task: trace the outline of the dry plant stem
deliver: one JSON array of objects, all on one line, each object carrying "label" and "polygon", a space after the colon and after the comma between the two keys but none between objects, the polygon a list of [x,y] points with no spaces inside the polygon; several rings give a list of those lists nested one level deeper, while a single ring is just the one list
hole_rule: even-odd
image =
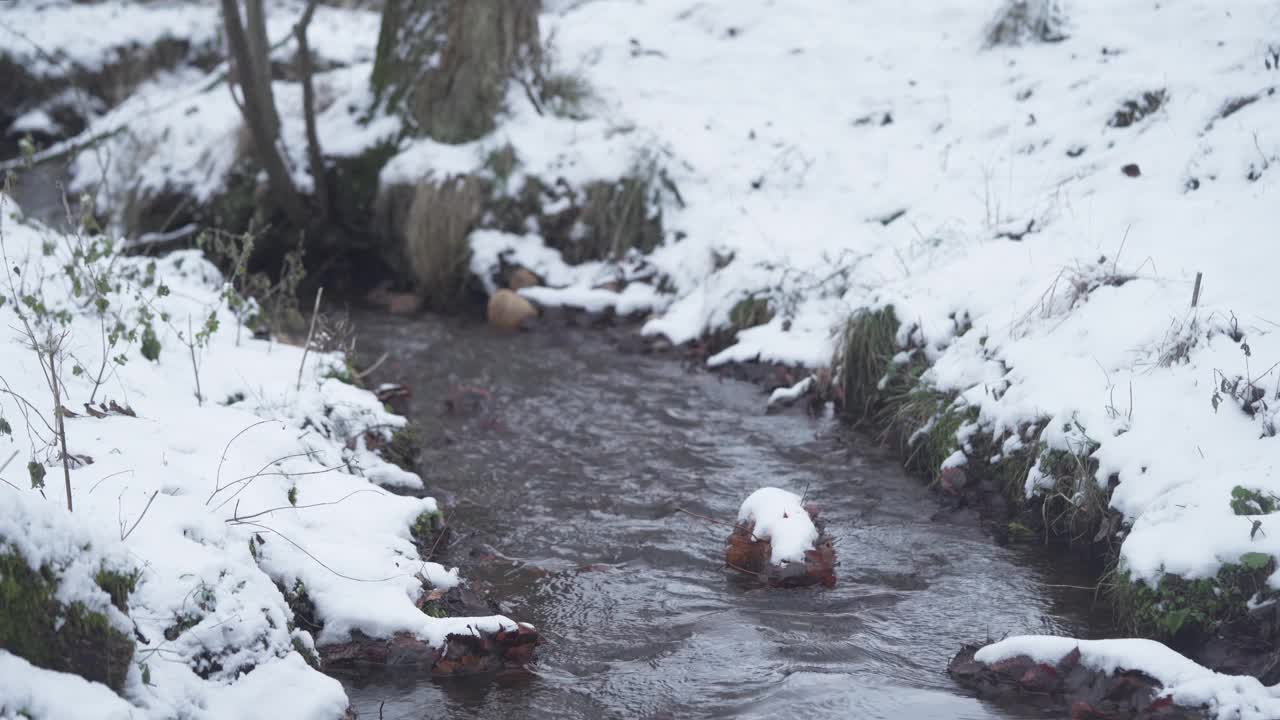
[{"label": "dry plant stem", "polygon": [[303,554],[334,575],[344,579],[365,583],[381,583],[405,577],[410,577],[415,573],[403,573],[382,578],[358,578],[341,573],[329,566],[296,542],[276,529],[258,523],[248,522],[241,522],[243,526],[253,527],[265,532],[273,534],[284,540]]},{"label": "dry plant stem", "polygon": [[[705,521],[726,526],[737,529],[737,524],[698,514],[687,510],[681,507],[677,507],[676,510]],[[751,533],[753,541],[760,541],[760,539],[753,533]]]},{"label": "dry plant stem", "polygon": [[374,372],[389,358],[389,352],[384,352],[377,360],[366,369],[358,371],[353,371],[353,374],[357,379],[362,380],[370,374]]},{"label": "dry plant stem", "polygon": [[423,561],[429,561],[434,555],[437,547],[445,535],[445,531],[449,526],[450,521],[453,515],[453,509],[451,509],[449,515],[445,518],[444,525],[432,545]]},{"label": "dry plant stem", "polygon": [[320,287],[317,292],[313,308],[313,312],[307,337],[304,346],[304,352],[299,367],[297,379],[296,390],[300,392],[302,378],[309,349],[311,345],[315,330],[317,317],[322,298],[324,288]]},{"label": "dry plant stem", "polygon": [[272,422],[274,420],[262,420],[251,424],[240,431],[229,440],[222,451],[215,477],[215,489],[205,501],[206,505],[210,503],[218,493],[224,489],[220,484],[220,477],[221,471],[226,459],[226,455],[230,447],[241,435],[258,426]]},{"label": "dry plant stem", "polygon": [[56,350],[51,346],[48,351],[48,360],[50,375],[50,386],[52,391],[54,403],[54,410],[57,426],[57,435],[60,442],[64,475],[67,508],[69,512],[73,512],[73,504],[71,482],[69,471],[70,458],[67,449],[64,415],[62,407],[58,377],[56,370]]},{"label": "dry plant stem", "polygon": [[291,505],[271,508],[248,515],[242,516],[238,515],[238,509],[233,513],[233,517],[227,519],[223,522],[230,524],[243,524],[258,517],[279,511],[290,510],[299,510],[338,504],[355,495],[364,493],[387,494],[379,490],[365,489],[351,492],[337,500],[296,506]]},{"label": "dry plant stem", "polygon": [[[15,458],[19,455],[19,451],[15,450],[3,464],[0,464],[0,472],[3,472],[13,460]],[[16,490],[20,491],[18,487],[0,477],[0,482],[3,482]]]},{"label": "dry plant stem", "polygon": [[199,367],[195,349],[196,342],[192,330],[192,324],[190,314],[188,317],[188,339],[187,343],[190,353],[196,387],[196,397],[199,405],[203,405],[203,396],[200,381]]},{"label": "dry plant stem", "polygon": [[121,541],[125,541],[141,522],[147,513],[159,491],[157,490],[152,493],[142,512],[129,529],[125,533],[124,531],[120,537]]}]

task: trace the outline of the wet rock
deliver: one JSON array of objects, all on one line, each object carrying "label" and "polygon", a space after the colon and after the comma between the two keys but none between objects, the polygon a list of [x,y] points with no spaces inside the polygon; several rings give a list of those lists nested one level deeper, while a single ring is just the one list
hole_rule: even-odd
[{"label": "wet rock", "polygon": [[836,580],[834,570],[836,559],[833,545],[818,522],[816,510],[806,505],[806,509],[819,530],[819,536],[812,550],[806,551],[803,563],[771,564],[772,546],[770,540],[756,538],[753,533],[754,523],[742,521],[736,525],[726,544],[725,561],[727,566],[740,572],[754,575],[767,584],[776,587],[801,587],[819,584],[825,587],[834,587]]},{"label": "wet rock", "polygon": [[537,312],[532,303],[512,290],[506,289],[499,289],[491,296],[486,309],[486,316],[489,324],[498,329],[510,331],[519,329],[527,322],[537,317]]},{"label": "wet rock", "polygon": [[445,410],[447,414],[460,417],[475,417],[481,415],[487,408],[492,400],[492,395],[489,391],[482,388],[467,386],[456,386],[450,390],[444,401]]},{"label": "wet rock", "polygon": [[523,267],[515,267],[507,274],[507,287],[512,290],[515,291],[525,288],[538,286],[542,284],[540,280],[534,273]]},{"label": "wet rock", "polygon": [[524,622],[511,629],[473,634],[449,634],[442,646],[437,648],[407,632],[397,632],[389,638],[375,638],[354,630],[349,641],[321,646],[319,651],[327,671],[365,673],[387,669],[428,670],[434,676],[455,676],[518,669],[531,660],[540,638],[537,630]]},{"label": "wet rock", "polygon": [[377,288],[366,295],[366,300],[372,304],[381,307],[391,314],[402,315],[416,314],[423,308],[423,299],[415,293],[392,292],[383,288]]},{"label": "wet rock", "polygon": [[974,658],[981,645],[967,645],[949,663],[948,673],[960,685],[987,699],[1003,700],[1037,698],[1049,708],[1062,707],[1073,720],[1089,720],[1105,718],[1131,718],[1171,720],[1202,720],[1206,716],[1201,708],[1178,707],[1168,697],[1161,697],[1163,685],[1144,673],[1120,669],[1110,674],[1081,665],[1079,649],[1074,650],[1054,664],[1040,663],[1027,656],[1017,656],[987,665]]}]

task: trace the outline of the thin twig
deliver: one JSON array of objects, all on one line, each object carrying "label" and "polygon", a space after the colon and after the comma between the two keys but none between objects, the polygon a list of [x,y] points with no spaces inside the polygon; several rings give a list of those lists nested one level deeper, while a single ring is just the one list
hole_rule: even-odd
[{"label": "thin twig", "polygon": [[455,510],[451,507],[449,515],[445,517],[443,526],[437,536],[423,561],[428,561],[434,556],[436,548],[445,536],[446,532],[449,527],[449,523]]},{"label": "thin twig", "polygon": [[736,524],[692,512],[682,507],[677,507],[676,510],[702,520],[730,527],[737,528]]},{"label": "thin twig", "polygon": [[304,345],[304,349],[298,372],[296,390],[300,391],[304,367],[315,330],[316,322],[324,288],[321,286],[318,290],[315,299],[309,331]]},{"label": "thin twig", "polygon": [[153,492],[143,510],[132,526],[127,530],[129,531],[123,533],[120,538],[122,542],[127,539],[140,523],[147,513],[159,491],[157,490]]},{"label": "thin twig", "polygon": [[369,493],[384,494],[377,490],[369,489],[362,489],[350,493],[337,500],[303,505],[296,505],[280,506],[261,511],[250,515],[242,516],[238,516],[238,502],[237,508],[232,517],[225,520],[224,523],[235,524],[243,524],[247,521],[268,514],[282,510],[299,510],[339,504],[352,496],[363,493]]},{"label": "thin twig", "polygon": [[257,523],[246,522],[241,524],[246,526],[255,527],[265,532],[271,533],[283,539],[316,563],[336,576],[348,580],[365,583],[374,583],[385,582],[411,576],[416,573],[404,573],[377,579],[363,579],[346,575],[335,570],[290,538],[277,530]]},{"label": "thin twig", "polygon": [[[677,507],[676,510],[684,513],[696,518],[717,524],[724,525],[736,529],[738,528],[738,524],[732,523],[707,516],[694,513],[682,507]],[[752,532],[751,535],[753,541],[760,541],[761,539]]]},{"label": "thin twig", "polygon": [[[0,464],[0,472],[3,472],[13,460],[15,458],[19,455],[19,451],[15,450],[7,460],[2,464]],[[20,492],[20,489],[12,483],[0,477],[0,482],[3,482],[16,490]]]},{"label": "thin twig", "polygon": [[133,469],[125,469],[108,475],[102,478],[90,488],[88,494],[92,494],[93,491],[97,489],[97,487],[107,480],[123,474],[133,472]]},{"label": "thin twig", "polygon": [[220,474],[224,463],[226,459],[226,454],[232,443],[247,431],[261,425],[275,421],[267,419],[259,421],[252,424],[243,429],[230,439],[223,449],[215,478],[215,489],[205,501],[206,506],[222,489],[220,483]]},{"label": "thin twig", "polygon": [[67,448],[65,422],[63,409],[61,404],[59,379],[55,364],[58,349],[61,345],[61,340],[56,344],[50,343],[48,350],[50,383],[54,402],[54,411],[57,424],[58,436],[61,446],[67,508],[69,512],[73,512],[73,504],[70,471],[70,458]]},{"label": "thin twig", "polygon": [[368,375],[372,373],[386,361],[389,356],[389,352],[384,352],[376,361],[367,368],[361,371],[359,370],[353,370],[352,373],[356,379],[362,380]]}]

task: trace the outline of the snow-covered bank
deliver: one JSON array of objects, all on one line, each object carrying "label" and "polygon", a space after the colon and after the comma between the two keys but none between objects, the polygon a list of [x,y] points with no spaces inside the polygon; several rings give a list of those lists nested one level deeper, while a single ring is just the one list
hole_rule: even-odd
[{"label": "snow-covered bank", "polygon": [[1270,720],[1280,716],[1280,689],[1264,687],[1256,678],[1219,674],[1198,665],[1161,644],[1150,640],[1126,639],[1088,641],[1049,636],[1019,636],[1005,639],[974,651],[964,650],[952,664],[951,671],[961,682],[986,695],[995,697],[1018,692],[1059,696],[1071,709],[1071,717],[1111,717],[1116,710],[1140,717],[1204,717],[1222,720]]},{"label": "snow-covered bank", "polygon": [[[340,685],[308,666],[318,645],[345,642],[355,630],[378,639],[402,632],[440,648],[449,634],[470,635],[517,627],[506,617],[434,618],[416,605],[424,594],[458,585],[457,570],[421,560],[412,530],[440,512],[434,499],[393,495],[371,479],[422,482],[371,452],[406,422],[385,410],[373,394],[334,379],[346,371],[343,356],[258,340],[239,327],[219,271],[193,250],[156,260],[122,256],[101,236],[62,235],[24,220],[9,198],[0,195],[0,243],[5,265],[0,323],[9,334],[0,357],[0,464],[3,470],[0,552],[17,552],[33,570],[47,569],[58,582],[57,600],[102,612],[136,646],[122,691],[137,717],[216,717],[237,716],[338,718],[346,707]],[[0,651],[8,670],[0,676],[0,708],[37,711],[84,683],[77,678],[30,668]],[[138,577],[123,615],[94,583],[97,570],[118,565]],[[66,510],[63,455],[49,382],[50,360],[28,348],[32,338],[52,354],[65,429],[65,454],[74,512]]]},{"label": "snow-covered bank", "polygon": [[941,396],[956,398],[955,415],[966,418],[948,451],[984,452],[965,441],[979,431],[997,444],[983,462],[1028,443],[1035,453],[1065,452],[1096,463],[1074,487],[1046,485],[1047,466],[1024,473],[1027,494],[1060,493],[1081,504],[1113,484],[1110,505],[1124,517],[1119,558],[1130,578],[1155,586],[1165,574],[1212,581],[1223,567],[1269,572],[1280,549],[1275,496],[1280,494],[1280,445],[1274,440],[1280,312],[1272,287],[1280,251],[1275,224],[1280,111],[1270,47],[1276,12],[1270,3],[1122,3],[1083,0],[1065,4],[1064,41],[984,48],[984,35],[1002,3],[817,3],[803,13],[780,12],[769,2],[581,3],[546,22],[567,65],[580,67],[607,108],[599,115],[636,129],[664,154],[685,203],[664,208],[668,242],[643,259],[665,276],[674,294],[644,328],[682,343],[729,326],[734,307],[745,299],[768,300],[772,318],[737,333],[737,342],[712,362],[756,360],[820,367],[831,363],[845,319],[862,309],[892,308],[900,323],[896,343],[930,368],[920,381]]}]

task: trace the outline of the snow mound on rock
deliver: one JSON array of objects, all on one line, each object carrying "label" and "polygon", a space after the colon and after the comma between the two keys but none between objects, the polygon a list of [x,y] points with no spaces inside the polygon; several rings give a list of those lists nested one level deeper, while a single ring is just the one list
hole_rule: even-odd
[{"label": "snow mound on rock", "polygon": [[799,495],[774,487],[765,487],[755,491],[746,499],[739,510],[738,521],[754,523],[753,535],[758,539],[771,541],[771,563],[778,564],[803,561],[806,551],[814,549],[819,533],[809,514],[804,508]]}]

